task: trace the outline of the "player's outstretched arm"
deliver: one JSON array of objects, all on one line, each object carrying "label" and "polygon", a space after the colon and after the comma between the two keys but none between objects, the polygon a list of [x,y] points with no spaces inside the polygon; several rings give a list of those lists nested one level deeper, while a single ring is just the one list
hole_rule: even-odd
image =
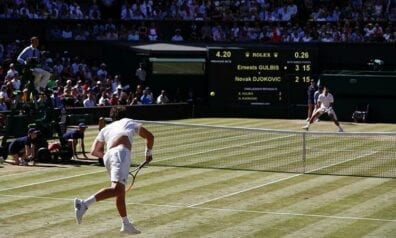
[{"label": "player's outstretched arm", "polygon": [[145,128],[143,127],[141,127],[139,131],[139,135],[146,140],[146,152],[145,150],[146,161],[149,162],[152,160],[152,150],[154,143],[154,135],[149,131]]}]

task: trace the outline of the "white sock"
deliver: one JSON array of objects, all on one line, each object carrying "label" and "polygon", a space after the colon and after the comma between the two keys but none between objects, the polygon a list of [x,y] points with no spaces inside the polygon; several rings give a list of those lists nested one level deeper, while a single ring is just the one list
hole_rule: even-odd
[{"label": "white sock", "polygon": [[122,222],[125,224],[131,223],[130,222],[127,216],[124,217],[120,217],[122,218]]},{"label": "white sock", "polygon": [[91,196],[84,200],[84,202],[86,205],[88,207],[97,201],[96,200],[96,199],[94,195]]}]

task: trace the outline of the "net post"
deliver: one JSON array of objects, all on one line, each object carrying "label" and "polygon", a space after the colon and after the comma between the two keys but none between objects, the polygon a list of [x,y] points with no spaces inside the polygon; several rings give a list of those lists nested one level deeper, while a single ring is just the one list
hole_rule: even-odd
[{"label": "net post", "polygon": [[302,155],[303,169],[303,173],[307,172],[306,171],[306,132],[305,132],[303,133],[302,134],[302,144],[303,144],[302,148],[303,146],[302,151]]}]

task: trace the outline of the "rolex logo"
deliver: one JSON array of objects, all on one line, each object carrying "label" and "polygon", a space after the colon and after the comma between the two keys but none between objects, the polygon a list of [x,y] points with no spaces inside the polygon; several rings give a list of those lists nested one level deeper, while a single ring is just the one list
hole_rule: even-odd
[{"label": "rolex logo", "polygon": [[250,57],[250,52],[245,52],[245,57],[248,58]]},{"label": "rolex logo", "polygon": [[276,58],[277,58],[279,54],[278,52],[274,52],[273,54],[275,59]]}]

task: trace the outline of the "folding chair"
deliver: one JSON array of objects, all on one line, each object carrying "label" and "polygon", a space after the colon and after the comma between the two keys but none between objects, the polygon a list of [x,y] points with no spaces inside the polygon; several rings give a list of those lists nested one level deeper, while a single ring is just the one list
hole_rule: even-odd
[{"label": "folding chair", "polygon": [[358,106],[355,111],[354,111],[352,115],[352,120],[353,118],[354,122],[367,122],[369,109],[369,104],[363,104],[365,105]]}]

